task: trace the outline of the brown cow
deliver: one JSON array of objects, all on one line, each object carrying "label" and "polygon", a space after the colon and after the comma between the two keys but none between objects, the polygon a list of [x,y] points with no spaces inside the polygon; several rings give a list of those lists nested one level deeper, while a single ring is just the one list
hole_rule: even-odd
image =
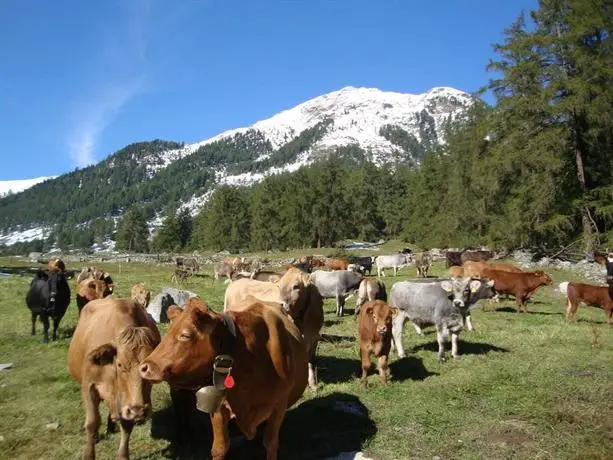
[{"label": "brown cow", "polygon": [[493,263],[482,261],[466,261],[462,266],[467,276],[472,276],[477,275],[482,276],[482,270],[487,268],[490,269],[503,271],[517,273],[521,273],[524,271],[519,268],[509,263]]},{"label": "brown cow", "polygon": [[604,310],[606,315],[608,324],[613,324],[613,301],[610,296],[608,286],[598,286],[575,282],[569,282],[566,290],[568,301],[566,312],[566,319],[569,321],[576,321],[576,314],[579,304],[582,302],[590,306],[600,308]]},{"label": "brown cow", "polygon": [[428,275],[428,271],[432,263],[432,257],[429,252],[419,253],[414,255],[414,263],[417,270],[417,275],[423,277],[421,278],[426,278]]},{"label": "brown cow", "polygon": [[310,276],[297,268],[291,267],[276,283],[246,279],[241,279],[234,281],[227,287],[224,298],[224,311],[236,310],[236,305],[243,305],[247,298],[251,296],[263,302],[272,302],[280,305],[290,316],[303,335],[303,340],[309,357],[308,370],[308,377],[309,385],[312,389],[316,389],[316,368],[315,361],[317,347],[324,318],[323,307],[323,300],[316,287],[311,283]]},{"label": "brown cow", "polygon": [[526,311],[525,303],[539,287],[553,284],[552,283],[551,277],[542,271],[515,273],[486,268],[481,272],[483,276],[495,281],[495,289],[498,294],[509,294],[515,296],[517,312]]},{"label": "brown cow", "polygon": [[131,299],[138,305],[142,308],[146,309],[149,304],[150,300],[150,292],[143,283],[137,283],[132,286],[131,291]]},{"label": "brown cow", "polygon": [[196,298],[191,298],[183,311],[172,306],[169,310],[171,325],[161,344],[147,357],[141,367],[141,375],[145,378],[157,382],[165,380],[172,386],[195,390],[212,384],[215,359],[223,355],[231,355],[231,372],[235,385],[223,390],[226,398],[220,409],[211,414],[213,433],[212,459],[219,460],[225,458],[230,448],[229,421],[233,415],[239,428],[249,440],[255,437],[257,428],[262,422],[267,421],[264,440],[268,460],[277,460],[279,433],[287,409],[301,397],[307,384],[307,358],[301,338],[300,332],[287,315],[277,308],[272,308],[257,302],[239,306],[240,310],[221,314],[209,309],[207,304]]},{"label": "brown cow", "polygon": [[347,270],[347,267],[350,265],[350,261],[346,259],[334,258],[326,258],[324,262],[325,267],[329,268],[332,270]]},{"label": "brown cow", "polygon": [[398,310],[381,300],[367,302],[363,307],[359,317],[359,327],[360,355],[362,371],[360,382],[361,385],[366,385],[368,372],[371,367],[371,354],[378,358],[377,367],[379,373],[380,379],[383,384],[387,383],[388,373],[388,358],[391,346],[392,332],[392,320]]},{"label": "brown cow", "polygon": [[90,279],[103,280],[108,277],[110,280],[110,275],[103,270],[102,269],[98,269],[94,266],[90,266],[82,269],[77,278],[77,284],[86,279]]},{"label": "brown cow", "polygon": [[76,297],[77,308],[80,314],[85,305],[94,300],[105,298],[113,293],[113,285],[109,285],[103,280],[97,280],[91,278],[78,282]]},{"label": "brown cow", "polygon": [[95,443],[100,425],[99,403],[104,400],[109,410],[109,427],[112,421],[119,421],[121,428],[121,439],[116,458],[129,459],[129,440],[134,424],[147,418],[151,412],[151,383],[142,379],[139,370],[139,365],[145,357],[149,355],[160,342],[160,334],[154,322],[144,310],[129,300],[111,297],[91,301],[81,314],[68,350],[68,368],[73,378],[81,384],[81,394],[85,411],[85,430],[86,434],[84,459],[95,459]]},{"label": "brown cow", "polygon": [[454,265],[450,267],[448,271],[450,279],[451,278],[464,278],[465,276],[465,272],[463,267]]}]

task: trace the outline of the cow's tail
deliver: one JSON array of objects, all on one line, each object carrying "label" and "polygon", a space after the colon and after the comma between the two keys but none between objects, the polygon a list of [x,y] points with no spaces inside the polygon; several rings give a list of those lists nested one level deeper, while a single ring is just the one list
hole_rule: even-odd
[{"label": "cow's tail", "polygon": [[566,281],[564,282],[559,283],[558,287],[558,291],[563,294],[566,295],[567,295],[568,288],[569,282]]}]

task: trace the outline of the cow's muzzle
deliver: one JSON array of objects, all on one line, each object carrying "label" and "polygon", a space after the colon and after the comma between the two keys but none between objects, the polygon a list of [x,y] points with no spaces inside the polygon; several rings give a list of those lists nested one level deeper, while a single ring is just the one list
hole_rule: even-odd
[{"label": "cow's muzzle", "polygon": [[143,379],[151,381],[156,383],[161,382],[164,378],[164,373],[159,370],[158,366],[157,366],[152,363],[143,362],[140,366],[140,374]]},{"label": "cow's muzzle", "polygon": [[143,421],[147,418],[149,411],[149,405],[147,404],[140,405],[139,403],[135,405],[129,405],[122,408],[121,413],[121,418],[124,420],[138,422]]},{"label": "cow's muzzle", "polygon": [[463,300],[455,299],[454,298],[453,304],[455,307],[460,308],[464,307],[465,304]]}]

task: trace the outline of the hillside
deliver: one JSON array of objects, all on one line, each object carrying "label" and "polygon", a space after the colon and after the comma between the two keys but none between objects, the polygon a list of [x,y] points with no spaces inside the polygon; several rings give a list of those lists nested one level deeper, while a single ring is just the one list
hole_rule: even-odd
[{"label": "hillside", "polygon": [[159,140],[131,144],[93,166],[72,172],[33,187],[23,192],[0,199],[0,244],[15,241],[15,235],[30,229],[59,225],[66,227],[97,225],[102,233],[111,231],[116,217],[133,203],[146,203],[149,217],[153,219],[169,207],[188,207],[195,214],[212,189],[222,184],[250,185],[273,173],[292,171],[326,156],[340,147],[348,147],[359,160],[367,159],[378,165],[393,164],[418,165],[427,153],[445,142],[445,132],[449,125],[466,113],[474,100],[466,93],[450,88],[436,88],[419,95],[385,92],[377,89],[348,87],[313,99],[247,127],[228,131],[206,140],[191,145]]}]

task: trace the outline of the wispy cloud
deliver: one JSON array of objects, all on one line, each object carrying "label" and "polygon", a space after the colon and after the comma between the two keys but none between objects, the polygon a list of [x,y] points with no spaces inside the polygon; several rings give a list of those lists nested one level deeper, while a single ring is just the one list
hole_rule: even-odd
[{"label": "wispy cloud", "polygon": [[123,3],[119,24],[114,24],[112,29],[103,39],[102,49],[97,50],[97,55],[101,56],[100,69],[95,80],[87,93],[78,98],[74,108],[67,143],[70,155],[75,165],[82,168],[96,162],[96,147],[105,130],[115,119],[124,107],[132,101],[145,87],[147,80],[147,54],[150,5],[148,0]]}]

